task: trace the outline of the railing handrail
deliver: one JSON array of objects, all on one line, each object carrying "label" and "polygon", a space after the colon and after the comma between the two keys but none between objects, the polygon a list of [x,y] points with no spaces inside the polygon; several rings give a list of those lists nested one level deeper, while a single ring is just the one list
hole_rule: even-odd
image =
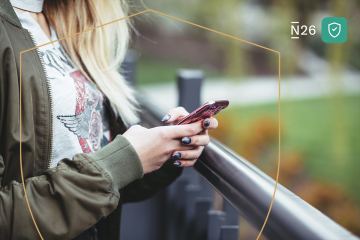
[{"label": "railing handrail", "polygon": [[[235,207],[240,214],[244,218],[257,229],[260,230],[267,214],[272,198],[275,185],[275,181],[255,166],[220,143],[212,139],[209,145],[207,146],[194,167],[215,189]],[[335,240],[339,239],[346,240],[358,240],[360,239],[290,191],[278,183],[278,185],[273,205],[268,221],[264,229],[263,234],[269,239],[280,240],[284,239],[301,240]],[[154,106],[148,99],[138,97],[142,106],[150,115],[144,115],[154,127],[162,124],[160,120],[166,112]]]}]

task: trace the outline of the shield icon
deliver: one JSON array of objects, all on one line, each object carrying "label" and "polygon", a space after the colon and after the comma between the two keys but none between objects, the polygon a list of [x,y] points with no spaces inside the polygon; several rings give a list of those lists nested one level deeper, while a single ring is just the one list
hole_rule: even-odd
[{"label": "shield icon", "polygon": [[330,24],[329,23],[328,28],[329,34],[334,38],[338,37],[341,31],[341,24],[339,24],[335,22]]}]

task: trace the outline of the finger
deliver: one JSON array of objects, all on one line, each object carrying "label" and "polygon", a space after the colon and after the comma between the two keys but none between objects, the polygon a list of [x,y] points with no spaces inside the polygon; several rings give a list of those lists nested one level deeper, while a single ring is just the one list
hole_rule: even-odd
[{"label": "finger", "polygon": [[218,124],[218,122],[216,118],[211,117],[211,118],[204,119],[203,122],[203,127],[206,129],[212,130],[217,128]]},{"label": "finger", "polygon": [[185,145],[200,146],[204,146],[208,145],[210,141],[210,137],[207,135],[194,135],[196,136],[189,137],[185,137],[181,139],[181,142]]},{"label": "finger", "polygon": [[196,163],[197,159],[191,159],[193,160],[189,160],[175,161],[173,165],[176,167],[191,167]]},{"label": "finger", "polygon": [[181,138],[186,137],[193,136],[199,133],[203,130],[202,121],[199,121],[194,123],[182,125],[170,126],[169,125],[167,129],[165,129],[169,132],[167,133],[170,138]]},{"label": "finger", "polygon": [[187,145],[182,143],[181,140],[182,139],[174,139],[172,145],[171,143],[170,148],[174,150],[183,151],[192,150],[196,148],[198,146]]},{"label": "finger", "polygon": [[205,147],[198,147],[192,150],[182,151],[180,151],[178,150],[173,152],[172,158],[178,160],[188,160],[197,159],[201,154],[204,148]]},{"label": "finger", "polygon": [[177,120],[179,120],[183,118],[189,114],[183,107],[176,107],[178,108],[171,109],[164,117],[161,121],[165,123],[171,123]]},{"label": "finger", "polygon": [[207,129],[203,129],[202,131],[197,134],[198,135],[208,135],[208,130]]},{"label": "finger", "polygon": [[134,125],[129,128],[130,129],[134,130],[139,131],[146,129],[146,128],[142,126],[137,124],[138,125]]}]

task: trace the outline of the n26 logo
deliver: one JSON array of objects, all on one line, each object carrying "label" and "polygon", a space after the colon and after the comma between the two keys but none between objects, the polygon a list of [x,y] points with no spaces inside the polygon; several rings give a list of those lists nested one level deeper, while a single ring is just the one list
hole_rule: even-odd
[{"label": "n26 logo", "polygon": [[312,25],[309,27],[305,25],[299,26],[299,22],[291,22],[291,39],[299,39],[299,36],[302,35],[308,35],[308,32],[311,35],[315,35],[316,33],[316,29],[315,25]]}]

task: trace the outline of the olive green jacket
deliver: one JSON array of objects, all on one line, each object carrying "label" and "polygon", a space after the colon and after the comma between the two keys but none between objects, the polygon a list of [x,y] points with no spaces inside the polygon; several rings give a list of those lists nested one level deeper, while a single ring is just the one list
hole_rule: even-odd
[{"label": "olive green jacket", "polygon": [[165,163],[162,168],[144,176],[141,162],[136,152],[130,143],[121,135],[126,129],[119,118],[115,120],[109,109],[111,136],[118,136],[109,144],[93,154],[77,154],[71,159],[64,159],[60,161],[57,167],[49,169],[49,164],[52,149],[57,147],[52,145],[52,121],[51,94],[41,61],[35,49],[22,54],[21,73],[21,86],[20,82],[20,52],[35,47],[27,30],[22,28],[17,16],[8,0],[0,0],[0,145],[0,239],[6,240],[13,239],[28,239],[35,240],[40,238],[29,211],[23,189],[20,166],[20,105],[21,107],[21,145],[22,167],[28,200],[35,220],[41,234],[44,239],[58,240],[71,239],[97,223],[99,239],[119,240],[121,203],[132,201],[139,201],[150,197],[159,189],[168,185],[181,174],[181,169],[173,167],[170,162]]}]

